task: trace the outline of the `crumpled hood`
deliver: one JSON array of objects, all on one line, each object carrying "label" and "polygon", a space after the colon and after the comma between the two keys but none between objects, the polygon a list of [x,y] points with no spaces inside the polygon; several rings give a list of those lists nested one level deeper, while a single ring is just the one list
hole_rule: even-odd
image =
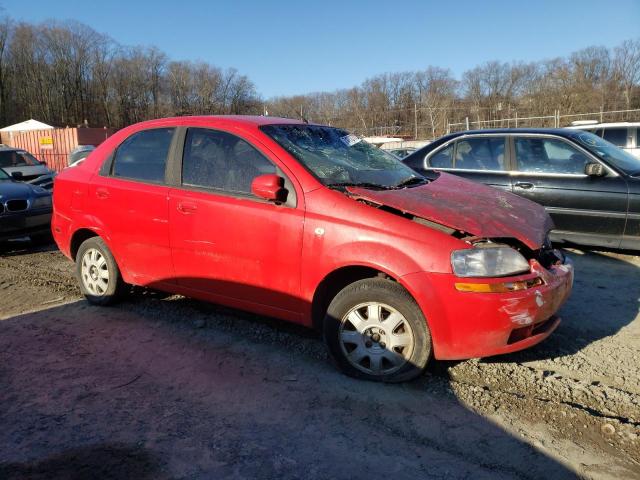
[{"label": "crumpled hood", "polygon": [[511,193],[505,192],[446,173],[440,173],[439,177],[422,186],[393,190],[375,190],[360,188],[348,188],[350,193],[364,200],[396,209],[475,236],[487,238],[516,238],[533,250],[539,249],[543,244],[547,234],[553,227],[552,220],[542,206]]}]

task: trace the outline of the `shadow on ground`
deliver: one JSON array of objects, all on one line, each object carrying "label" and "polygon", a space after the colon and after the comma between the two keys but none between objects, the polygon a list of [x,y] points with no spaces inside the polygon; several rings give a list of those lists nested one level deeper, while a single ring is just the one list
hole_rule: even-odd
[{"label": "shadow on ground", "polygon": [[460,404],[445,379],[430,374],[408,385],[386,385],[353,380],[338,373],[328,362],[322,344],[314,337],[272,320],[255,321],[255,317],[185,299],[138,298],[114,308],[95,308],[82,301],[0,321],[0,472],[7,478],[71,471],[77,467],[99,474],[113,472],[115,478],[159,478],[164,471],[170,478],[398,478],[573,478],[574,472]]},{"label": "shadow on ground", "polygon": [[141,448],[134,446],[103,444],[105,445],[94,445],[63,451],[46,458],[32,462],[0,464],[0,478],[7,480],[83,480],[90,479],[94,480],[121,479],[127,478],[141,480],[153,480],[167,478],[158,468],[159,462],[153,455]]}]

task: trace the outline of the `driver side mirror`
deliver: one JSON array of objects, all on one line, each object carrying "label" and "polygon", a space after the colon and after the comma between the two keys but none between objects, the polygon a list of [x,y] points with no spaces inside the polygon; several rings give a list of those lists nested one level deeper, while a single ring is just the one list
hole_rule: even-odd
[{"label": "driver side mirror", "polygon": [[263,174],[254,178],[251,185],[251,192],[258,197],[262,198],[269,201],[281,202],[285,201],[287,192],[284,186],[284,178],[281,177],[275,174]]},{"label": "driver side mirror", "polygon": [[603,165],[595,162],[591,162],[586,164],[584,170],[585,174],[591,177],[601,177],[605,175],[605,169]]},{"label": "driver side mirror", "polygon": [[23,176],[23,173],[18,171],[11,173],[11,177],[16,180],[22,180]]}]

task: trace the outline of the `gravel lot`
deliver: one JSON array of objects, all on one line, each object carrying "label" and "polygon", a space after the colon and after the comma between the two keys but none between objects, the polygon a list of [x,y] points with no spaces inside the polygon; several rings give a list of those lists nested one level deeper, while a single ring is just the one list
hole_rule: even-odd
[{"label": "gravel lot", "polygon": [[52,247],[33,250],[28,243],[5,246],[0,261],[0,479],[153,478],[466,478],[640,478],[640,314],[640,258],[612,253],[569,251],[576,268],[575,292],[560,313],[564,319],[557,331],[544,343],[525,352],[487,359],[432,364],[423,378],[405,385],[382,385],[353,380],[338,373],[329,362],[317,334],[289,324],[183,298],[139,291],[127,302],[112,308],[93,307],[80,298],[70,263]]}]

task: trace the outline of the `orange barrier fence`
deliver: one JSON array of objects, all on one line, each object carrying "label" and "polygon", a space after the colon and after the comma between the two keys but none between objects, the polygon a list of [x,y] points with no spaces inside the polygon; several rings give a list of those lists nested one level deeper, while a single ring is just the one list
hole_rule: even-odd
[{"label": "orange barrier fence", "polygon": [[34,155],[37,159],[45,162],[53,171],[59,171],[67,166],[68,154],[79,145],[98,145],[116,131],[115,129],[99,128],[55,128],[57,129],[39,130],[15,133],[3,138],[4,143],[10,146],[26,150]]}]

